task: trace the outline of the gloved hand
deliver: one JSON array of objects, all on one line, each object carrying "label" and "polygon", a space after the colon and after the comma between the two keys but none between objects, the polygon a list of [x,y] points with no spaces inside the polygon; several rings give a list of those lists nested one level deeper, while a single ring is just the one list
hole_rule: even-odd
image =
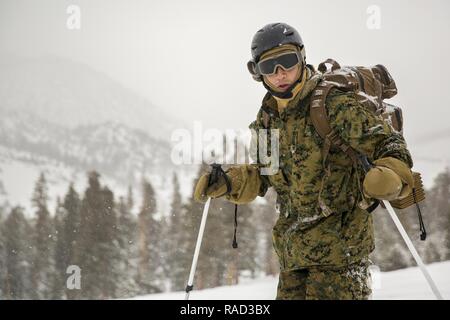
[{"label": "gloved hand", "polygon": [[[206,173],[201,176],[196,185],[194,193],[194,200],[198,202],[202,202],[203,203],[207,201],[208,197],[215,198],[219,197],[223,195],[227,192],[227,187],[225,179],[221,174],[219,177],[218,181],[212,184],[208,188],[208,184],[210,177],[210,173]],[[230,182],[231,184],[231,179]]]},{"label": "gloved hand", "polygon": [[365,194],[369,197],[377,199],[390,201],[407,197],[411,192],[414,185],[414,181],[412,173],[409,167],[404,162],[392,157],[386,157],[374,161],[375,166],[368,171],[363,182],[363,189]]},{"label": "gloved hand", "polygon": [[[231,185],[231,191],[226,196],[227,200],[236,204],[244,204],[253,201],[257,196],[260,190],[261,182],[258,169],[254,166],[245,164],[247,165],[242,165],[230,167],[225,173],[228,178]],[[225,194],[227,190],[227,187],[224,176],[220,176],[217,182],[207,187],[209,179],[209,173],[202,175],[196,185],[194,193],[194,201],[205,203],[209,197],[216,198]]]}]

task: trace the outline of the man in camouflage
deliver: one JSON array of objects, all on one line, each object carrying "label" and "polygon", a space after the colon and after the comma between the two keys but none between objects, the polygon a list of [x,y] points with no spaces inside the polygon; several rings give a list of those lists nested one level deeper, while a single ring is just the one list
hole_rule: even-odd
[{"label": "man in camouflage", "polygon": [[[225,172],[231,183],[231,191],[224,196],[233,203],[240,204],[251,202],[258,196],[264,196],[269,187],[273,187],[277,193],[277,200],[280,215],[273,229],[273,242],[281,267],[276,299],[367,299],[371,293],[368,270],[369,264],[368,256],[374,250],[374,235],[372,217],[361,204],[373,199],[392,200],[407,196],[412,189],[412,161],[404,139],[379,117],[363,108],[352,95],[335,89],[328,95],[325,103],[331,127],[355,150],[369,159],[375,166],[365,175],[362,168],[353,166],[347,155],[339,149],[331,148],[325,160],[322,155],[323,139],[316,133],[309,114],[310,94],[322,78],[312,66],[306,64],[304,45],[297,31],[285,23],[268,24],[256,33],[252,43],[253,60],[247,65],[255,80],[261,81],[268,91],[255,120],[249,127],[256,130],[267,129],[279,129],[279,169],[275,174],[265,175],[260,170],[265,166],[260,163],[234,166]],[[204,174],[198,181],[194,194],[195,200],[203,202],[209,197],[215,198],[226,193],[227,188],[223,179],[208,187],[209,174]],[[253,154],[258,155],[258,144],[252,146]]]}]

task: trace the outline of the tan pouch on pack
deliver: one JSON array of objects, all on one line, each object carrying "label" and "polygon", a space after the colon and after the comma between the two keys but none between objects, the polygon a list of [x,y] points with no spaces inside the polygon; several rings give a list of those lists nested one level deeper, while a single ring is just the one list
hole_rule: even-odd
[{"label": "tan pouch on pack", "polygon": [[414,180],[414,188],[413,188],[411,193],[406,197],[402,199],[398,200],[390,201],[391,205],[395,208],[400,209],[404,209],[409,207],[424,200],[425,198],[425,192],[423,187],[423,183],[421,178],[421,174],[418,172],[412,172]]}]

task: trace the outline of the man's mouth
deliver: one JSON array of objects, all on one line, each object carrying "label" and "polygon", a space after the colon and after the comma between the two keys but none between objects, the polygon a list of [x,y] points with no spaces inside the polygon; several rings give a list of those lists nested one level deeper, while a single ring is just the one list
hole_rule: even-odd
[{"label": "man's mouth", "polygon": [[283,85],[279,85],[277,86],[281,89],[285,89],[289,87],[289,84],[281,84]]}]

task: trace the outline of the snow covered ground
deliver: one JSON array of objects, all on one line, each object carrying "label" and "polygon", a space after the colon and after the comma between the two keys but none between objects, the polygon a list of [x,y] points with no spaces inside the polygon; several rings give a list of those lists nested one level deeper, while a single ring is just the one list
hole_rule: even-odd
[{"label": "snow covered ground", "polygon": [[[410,268],[388,272],[376,272],[376,269],[372,269],[373,293],[373,299],[378,300],[411,299],[434,299],[434,296],[426,281],[418,267]],[[275,298],[277,283],[277,277],[267,277],[260,279],[247,281],[235,286],[227,286],[196,291],[192,291],[190,295],[190,300],[271,300]],[[434,280],[445,299],[450,299],[450,261],[435,263],[427,266],[431,276]],[[145,300],[180,300],[185,298],[185,292],[175,292],[173,293],[168,293],[148,295],[135,297],[134,299]]]}]

